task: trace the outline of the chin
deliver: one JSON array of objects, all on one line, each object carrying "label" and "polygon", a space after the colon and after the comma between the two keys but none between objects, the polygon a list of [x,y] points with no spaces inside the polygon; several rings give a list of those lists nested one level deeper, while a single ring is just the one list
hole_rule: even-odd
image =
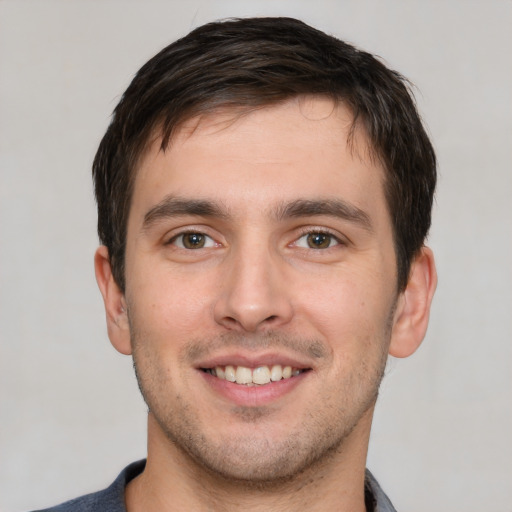
[{"label": "chin", "polygon": [[279,486],[295,480],[299,476],[318,470],[329,465],[336,455],[353,445],[353,440],[358,437],[357,430],[366,430],[366,417],[371,418],[374,402],[373,400],[358,418],[339,418],[336,428],[325,429],[321,419],[315,423],[314,428],[299,425],[287,432],[273,432],[270,423],[263,421],[256,427],[257,417],[262,417],[265,413],[257,408],[244,412],[247,423],[239,425],[237,429],[222,434],[217,429],[215,438],[209,437],[197,422],[188,423],[183,415],[178,421],[170,419],[170,415],[163,421],[156,419],[160,433],[170,445],[172,450],[188,465],[200,470],[212,478],[226,485],[233,485],[249,487],[266,487]]}]

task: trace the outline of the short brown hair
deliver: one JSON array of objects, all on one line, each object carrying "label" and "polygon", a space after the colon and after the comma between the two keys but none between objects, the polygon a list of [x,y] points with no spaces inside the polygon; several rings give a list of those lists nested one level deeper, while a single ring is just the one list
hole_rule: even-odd
[{"label": "short brown hair", "polygon": [[225,20],[204,25],[163,49],[139,70],[114,111],[111,122],[94,159],[93,173],[98,211],[98,231],[101,242],[107,246],[114,278],[123,291],[125,286],[124,263],[127,223],[137,165],[156,129],[162,130],[162,150],[166,148],[172,136],[183,122],[198,115],[214,112],[221,107],[254,108],[278,103],[302,95],[324,95],[350,106],[356,123],[362,123],[374,153],[381,161],[386,171],[385,194],[393,225],[399,289],[405,289],[412,260],[423,245],[431,223],[431,212],[436,179],[436,157],[417,110],[406,80],[398,73],[389,69],[372,55],[311,27],[300,21],[289,18],[248,18]]}]

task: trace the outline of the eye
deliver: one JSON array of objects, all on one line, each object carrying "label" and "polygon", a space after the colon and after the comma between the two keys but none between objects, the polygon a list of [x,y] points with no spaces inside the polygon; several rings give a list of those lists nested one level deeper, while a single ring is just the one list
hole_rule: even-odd
[{"label": "eye", "polygon": [[319,249],[326,249],[340,244],[339,240],[330,233],[322,232],[312,232],[304,235],[299,238],[295,243],[295,245],[302,248]]},{"label": "eye", "polygon": [[196,232],[189,232],[185,233],[182,233],[174,237],[170,242],[172,244],[182,249],[187,249],[191,250],[198,249],[213,247],[216,245],[212,238],[202,233]]}]

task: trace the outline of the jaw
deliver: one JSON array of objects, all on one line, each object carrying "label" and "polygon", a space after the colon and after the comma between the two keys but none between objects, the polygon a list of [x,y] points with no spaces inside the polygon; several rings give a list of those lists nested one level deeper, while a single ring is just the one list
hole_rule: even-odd
[{"label": "jaw", "polygon": [[[359,510],[357,503],[364,503],[364,497],[358,495],[363,488],[366,453],[373,410],[372,405],[358,423],[347,435],[315,458],[311,457],[301,468],[287,473],[278,470],[284,468],[294,469],[294,457],[276,457],[258,470],[254,463],[259,462],[253,453],[238,454],[235,466],[228,467],[234,461],[229,455],[234,447],[232,441],[224,447],[227,463],[224,468],[198,457],[196,453],[191,453],[169,440],[151,412],[148,418],[148,460],[145,472],[140,477],[145,477],[139,490],[141,496],[146,492],[148,497],[142,502],[150,505],[152,497],[167,495],[172,497],[172,503],[178,503],[180,509],[221,511],[227,509],[240,512],[262,510],[290,511],[307,509],[312,511],[337,509],[349,496],[351,503],[346,510]],[[259,445],[260,452],[268,452],[269,446]],[[247,448],[259,448],[250,444]]]},{"label": "jaw", "polygon": [[[228,361],[220,359],[170,374],[161,365],[159,375],[152,374],[152,379],[169,378],[164,389],[174,391],[163,400],[161,391],[146,397],[150,407],[148,437],[148,492],[155,493],[158,487],[175,501],[179,495],[202,502],[188,502],[180,509],[191,510],[225,510],[227,502],[244,505],[230,510],[315,510],[319,503],[309,501],[312,496],[323,496],[333,489],[340,489],[340,481],[350,484],[345,490],[356,489],[364,479],[364,467],[376,389],[359,398],[359,405],[350,402],[353,398],[351,378],[339,373],[337,382],[326,367],[291,367],[301,370],[298,375],[261,385],[238,384],[214,375],[212,369],[229,367]],[[251,370],[253,378],[256,365],[239,365]],[[283,507],[276,505],[275,496],[281,496]],[[230,356],[229,362],[242,362]],[[345,385],[339,385],[340,379],[346,379]],[[326,430],[326,424],[335,426]],[[331,510],[338,506],[332,502]]]}]

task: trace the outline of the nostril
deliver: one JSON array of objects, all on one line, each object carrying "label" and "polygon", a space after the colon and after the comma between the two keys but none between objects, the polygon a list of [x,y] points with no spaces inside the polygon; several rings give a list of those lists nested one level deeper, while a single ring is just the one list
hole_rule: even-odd
[{"label": "nostril", "polygon": [[238,329],[240,328],[244,330],[254,330],[260,327],[269,326],[274,323],[279,321],[279,315],[270,315],[261,321],[257,321],[251,322],[250,319],[245,318],[240,320],[235,317],[231,316],[227,316],[222,319],[222,322],[224,326],[230,329]]},{"label": "nostril", "polygon": [[229,317],[225,317],[224,321],[227,327],[231,327],[231,328],[235,327],[240,324],[239,323],[235,318],[231,317],[227,316]]},{"label": "nostril", "polygon": [[218,323],[231,330],[235,330],[254,331],[258,329],[266,329],[287,323],[293,315],[291,305],[287,298],[273,293],[256,293],[252,287],[248,292],[241,293],[245,290],[235,284],[228,291],[216,300],[213,311],[215,321]]}]

